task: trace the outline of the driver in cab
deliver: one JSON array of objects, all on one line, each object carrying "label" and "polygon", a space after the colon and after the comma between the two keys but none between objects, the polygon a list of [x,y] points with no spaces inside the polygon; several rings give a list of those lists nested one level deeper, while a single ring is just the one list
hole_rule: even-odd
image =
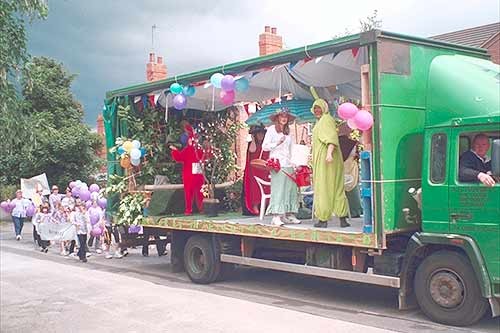
[{"label": "driver in cab", "polygon": [[486,155],[490,147],[489,139],[487,135],[483,134],[479,134],[474,137],[472,144],[472,148],[461,155],[459,162],[459,180],[463,182],[475,182],[479,181],[485,185],[490,187],[495,185],[495,181],[491,174],[491,159]]}]

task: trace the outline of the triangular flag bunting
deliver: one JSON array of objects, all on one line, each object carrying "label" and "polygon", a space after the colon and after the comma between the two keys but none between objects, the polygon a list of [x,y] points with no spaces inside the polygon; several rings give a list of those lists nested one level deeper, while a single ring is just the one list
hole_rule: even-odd
[{"label": "triangular flag bunting", "polygon": [[353,48],[352,47],[351,51],[354,58],[356,58],[357,55],[359,51],[359,48],[357,47]]}]

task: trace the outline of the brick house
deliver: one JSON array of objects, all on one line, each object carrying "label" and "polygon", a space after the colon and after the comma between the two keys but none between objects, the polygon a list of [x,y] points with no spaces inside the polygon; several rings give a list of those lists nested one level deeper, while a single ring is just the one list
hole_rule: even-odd
[{"label": "brick house", "polygon": [[452,32],[442,34],[429,37],[429,38],[446,42],[481,48],[487,49],[492,61],[497,64],[500,64],[500,21],[495,23],[489,24]]}]

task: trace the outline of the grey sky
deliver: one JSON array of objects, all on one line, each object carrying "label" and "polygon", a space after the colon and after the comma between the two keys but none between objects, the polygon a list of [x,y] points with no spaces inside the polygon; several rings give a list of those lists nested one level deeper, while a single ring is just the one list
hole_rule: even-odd
[{"label": "grey sky", "polygon": [[276,26],[288,49],[326,40],[346,29],[356,31],[359,25],[358,20],[369,15],[377,8],[385,30],[419,36],[427,36],[500,21],[500,6],[498,0],[480,0],[386,1],[352,0],[343,2],[327,0],[290,1],[270,0],[237,1],[233,0],[195,0],[187,1],[153,0],[149,1],[117,0],[54,0],[49,2],[49,15],[47,20],[35,22],[29,29],[29,49],[32,54],[50,56],[63,63],[71,72],[78,74],[72,90],[85,107],[85,121],[94,128],[97,115],[101,110],[106,91],[145,81],[145,67],[151,47],[151,26],[155,23],[158,27],[155,36],[155,52],[164,57],[168,67],[169,76],[257,56],[258,52],[258,34],[262,32],[265,25]]}]

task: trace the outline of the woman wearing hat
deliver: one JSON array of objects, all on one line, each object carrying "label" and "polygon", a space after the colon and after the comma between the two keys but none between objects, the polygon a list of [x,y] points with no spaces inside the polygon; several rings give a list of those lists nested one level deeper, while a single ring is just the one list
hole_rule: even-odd
[{"label": "woman wearing hat", "polygon": [[293,171],[292,165],[290,161],[291,155],[292,140],[290,134],[289,123],[296,118],[291,114],[287,108],[277,109],[277,112],[270,117],[274,124],[268,128],[262,145],[264,151],[270,151],[270,159],[274,159],[278,160],[283,171],[271,172],[271,194],[270,205],[268,206],[266,214],[272,214],[273,218],[271,224],[280,226],[286,223],[292,223],[296,224],[301,222],[295,216],[298,210],[298,192],[297,185],[284,172],[291,174]]},{"label": "woman wearing hat", "polygon": [[343,160],[339,145],[339,140],[336,127],[336,122],[329,112],[327,102],[317,97],[311,109],[317,120],[316,124],[313,129],[313,142],[312,146],[313,158],[312,162],[313,170],[314,208],[314,213],[319,220],[314,226],[317,227],[326,228],[329,220],[334,213],[340,220],[340,227],[348,227],[349,225],[346,220],[348,213],[347,209],[348,205],[344,187],[344,177]]},{"label": "woman wearing hat", "polygon": [[247,150],[246,163],[243,180],[243,189],[242,194],[244,201],[243,212],[247,215],[259,215],[259,208],[261,200],[261,195],[258,184],[254,177],[254,175],[264,180],[268,180],[269,173],[267,170],[263,170],[251,167],[250,162],[255,159],[260,159],[267,160],[269,157],[269,152],[262,152],[262,145],[266,132],[266,128],[262,125],[258,125],[256,126],[252,126],[249,132],[251,136],[251,141],[249,142]]}]

